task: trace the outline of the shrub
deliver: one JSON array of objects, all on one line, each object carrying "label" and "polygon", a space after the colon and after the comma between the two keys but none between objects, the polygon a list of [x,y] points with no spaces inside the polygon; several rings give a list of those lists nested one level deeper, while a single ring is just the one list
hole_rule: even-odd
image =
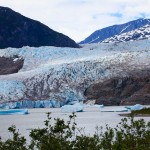
[{"label": "shrub", "polygon": [[135,110],[131,112],[131,115],[135,115],[134,116],[139,114],[142,115],[147,114],[145,115],[150,115],[150,108],[144,108],[140,110]]}]

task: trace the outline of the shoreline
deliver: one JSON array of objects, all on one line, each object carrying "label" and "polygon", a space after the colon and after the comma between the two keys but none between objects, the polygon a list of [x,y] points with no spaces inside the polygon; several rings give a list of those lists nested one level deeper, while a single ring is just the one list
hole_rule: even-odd
[{"label": "shoreline", "polygon": [[[135,114],[134,117],[150,117],[150,114]],[[126,113],[122,114],[117,114],[122,117],[132,117],[130,115],[132,114],[130,113]]]}]

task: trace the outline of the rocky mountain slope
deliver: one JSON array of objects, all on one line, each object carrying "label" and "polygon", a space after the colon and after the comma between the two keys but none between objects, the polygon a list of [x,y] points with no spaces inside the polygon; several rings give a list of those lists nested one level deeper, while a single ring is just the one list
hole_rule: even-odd
[{"label": "rocky mountain slope", "polygon": [[123,24],[110,26],[96,31],[94,32],[88,37],[84,40],[79,43],[81,44],[85,44],[96,43],[104,41],[106,39],[114,36],[117,35],[131,31],[137,29],[146,25],[150,25],[150,19],[136,19],[138,20],[131,21]]},{"label": "rocky mountain slope", "polygon": [[0,7],[0,48],[5,48],[9,47],[18,48],[25,46],[39,47],[40,46],[48,46],[67,47],[79,47],[73,40],[66,36],[51,29],[45,25],[39,22],[28,18],[23,16],[20,14],[8,8],[4,7]]},{"label": "rocky mountain slope", "polygon": [[[37,48],[25,47],[17,49],[11,48],[0,50],[0,57],[11,58],[15,56],[24,60],[23,66],[18,73],[7,75],[0,75],[0,102],[3,106],[4,103],[13,102],[13,106],[21,108],[22,107],[59,107],[65,104],[75,101],[81,101],[91,99],[95,99],[98,104],[110,105],[131,104],[138,102],[142,104],[148,104],[150,99],[149,90],[149,84],[150,75],[149,77],[150,63],[150,40],[141,40],[137,41],[123,43],[102,43],[85,45],[82,49],[70,48],[44,47]],[[131,93],[127,91],[133,91]]]},{"label": "rocky mountain slope", "polygon": [[0,57],[0,75],[4,75],[8,74],[17,73],[23,66],[24,60],[23,59],[18,57],[19,56],[14,56],[12,57]]},{"label": "rocky mountain slope", "polygon": [[132,105],[140,103],[141,104],[145,104],[149,105],[150,103],[150,70],[148,69],[144,69],[142,70],[134,70],[129,73],[128,76],[122,77],[123,76],[119,77],[112,78],[103,82],[96,83],[91,85],[85,92],[85,97],[86,95],[87,99],[95,99],[97,104],[112,105]]},{"label": "rocky mountain slope", "polygon": [[113,43],[117,42],[121,42],[132,41],[137,40],[150,39],[150,25],[146,25],[142,27],[132,31],[117,35],[113,37],[107,39],[101,42],[106,43],[110,43],[114,42]]}]

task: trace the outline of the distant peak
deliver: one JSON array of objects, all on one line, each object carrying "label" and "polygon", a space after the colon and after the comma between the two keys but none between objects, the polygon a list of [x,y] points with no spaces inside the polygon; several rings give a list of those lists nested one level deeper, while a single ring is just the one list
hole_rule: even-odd
[{"label": "distant peak", "polygon": [[132,30],[132,31],[121,34],[116,35],[101,42],[106,43],[116,43],[120,42],[133,41],[139,40],[150,39],[150,24],[146,24],[146,25],[134,30]]},{"label": "distant peak", "polygon": [[138,18],[138,19],[130,21],[126,23],[114,25],[100,29],[95,31],[88,37],[79,43],[81,44],[85,44],[98,43],[103,41],[116,35],[117,35],[124,33],[129,32],[142,27],[148,24],[150,24],[150,19],[142,18]]}]

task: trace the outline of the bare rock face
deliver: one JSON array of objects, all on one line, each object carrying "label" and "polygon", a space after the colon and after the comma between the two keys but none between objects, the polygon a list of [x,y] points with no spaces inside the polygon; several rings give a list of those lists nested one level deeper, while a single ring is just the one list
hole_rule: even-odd
[{"label": "bare rock face", "polygon": [[140,90],[139,90],[132,94],[133,95],[129,97],[124,99],[121,101],[121,105],[133,105],[139,103],[137,104],[148,105],[150,104],[150,83],[145,84]]},{"label": "bare rock face", "polygon": [[23,66],[24,60],[23,59],[18,57],[19,56],[16,56],[8,58],[4,57],[0,57],[0,75],[3,75],[17,73]]},{"label": "bare rock face", "polygon": [[132,105],[137,103],[142,104],[149,104],[150,102],[150,70],[140,70],[142,71],[137,71],[130,73],[130,75],[126,77],[117,77],[107,80],[103,82],[94,84],[89,87],[85,92],[85,97],[86,95],[87,99],[96,99],[96,103],[98,104],[111,105]]}]

